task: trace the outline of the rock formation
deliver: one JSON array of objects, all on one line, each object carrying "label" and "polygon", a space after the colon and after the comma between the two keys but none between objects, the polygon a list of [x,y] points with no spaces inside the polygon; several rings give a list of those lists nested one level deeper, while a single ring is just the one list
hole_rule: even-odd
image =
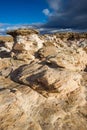
[{"label": "rock formation", "polygon": [[[12,35],[14,39],[14,43],[11,50],[10,48],[9,56],[3,54],[2,52],[3,58],[0,54],[0,130],[87,130],[87,72],[87,34],[67,33],[50,34],[40,35],[38,31],[33,29],[17,29],[19,30],[9,31],[8,34]],[[0,42],[0,50],[2,46]],[[8,47],[11,44],[9,43]]]},{"label": "rock formation", "polygon": [[12,35],[14,39],[14,45],[12,49],[11,55],[15,57],[16,59],[21,60],[34,60],[35,56],[35,52],[41,48],[42,48],[44,40],[43,42],[42,38],[41,40],[39,34],[38,34],[39,32],[37,30],[31,29],[26,30],[28,29],[18,29],[20,30],[10,31],[9,30],[8,34]]},{"label": "rock formation", "polygon": [[[13,38],[9,36],[0,36],[0,57],[2,57],[2,58],[7,56],[8,57],[9,56],[9,52],[12,50],[13,44]],[[4,54],[3,55],[3,53],[4,53]]]}]

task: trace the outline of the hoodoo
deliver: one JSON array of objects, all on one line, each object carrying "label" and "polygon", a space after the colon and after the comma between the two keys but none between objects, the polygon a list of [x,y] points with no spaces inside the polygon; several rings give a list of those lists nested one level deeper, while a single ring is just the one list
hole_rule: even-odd
[{"label": "hoodoo", "polygon": [[33,29],[20,29],[16,30],[12,31],[14,30],[10,31],[8,31],[7,34],[11,35],[14,39],[14,43],[11,53],[11,55],[15,57],[16,59],[21,60],[32,60],[36,57],[34,57],[35,52],[41,48],[42,48],[43,44],[44,41],[40,38],[39,33],[37,30]]}]

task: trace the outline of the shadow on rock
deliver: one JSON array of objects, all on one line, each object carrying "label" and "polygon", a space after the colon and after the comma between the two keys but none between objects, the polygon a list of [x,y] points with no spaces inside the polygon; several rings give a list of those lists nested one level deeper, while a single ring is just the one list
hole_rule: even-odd
[{"label": "shadow on rock", "polygon": [[10,73],[10,77],[12,81],[13,79],[13,81],[18,83],[23,84],[19,79],[21,73],[23,68],[27,65],[26,64],[24,65],[23,65],[18,68]]},{"label": "shadow on rock", "polygon": [[85,67],[84,71],[87,72],[87,65],[86,68]]},{"label": "shadow on rock", "polygon": [[0,52],[0,58],[9,58],[10,56],[10,52],[9,52],[4,51]]}]

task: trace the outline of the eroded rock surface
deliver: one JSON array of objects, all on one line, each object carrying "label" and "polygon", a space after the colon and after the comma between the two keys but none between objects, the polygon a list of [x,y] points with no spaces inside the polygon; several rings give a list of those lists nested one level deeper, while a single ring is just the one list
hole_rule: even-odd
[{"label": "eroded rock surface", "polygon": [[36,30],[32,29],[23,29],[25,30],[18,29],[20,30],[10,31],[7,33],[11,35],[14,37],[14,45],[11,52],[11,56],[14,57],[19,60],[25,60],[23,61],[27,60],[26,61],[30,60],[34,60],[35,58],[35,52],[37,52],[41,47],[42,49],[44,40],[41,39],[38,33],[40,33]]},{"label": "eroded rock surface", "polygon": [[7,57],[2,51],[3,58],[1,55],[0,58],[0,130],[87,130],[87,59],[87,35],[85,34],[68,33],[64,34],[53,34],[51,35],[47,34],[42,36],[38,34],[38,31],[29,29],[30,30],[17,30],[8,32],[14,37],[14,44]]}]

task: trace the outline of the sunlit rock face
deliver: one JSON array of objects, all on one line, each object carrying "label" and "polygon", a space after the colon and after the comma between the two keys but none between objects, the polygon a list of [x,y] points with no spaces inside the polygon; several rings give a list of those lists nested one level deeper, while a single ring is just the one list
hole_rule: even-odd
[{"label": "sunlit rock face", "polygon": [[[64,34],[51,34],[39,35],[37,30],[32,29],[18,29],[18,30],[7,32],[14,37],[14,44],[10,52],[12,54],[8,56],[3,54],[3,58],[0,52],[0,130],[87,130],[87,34],[66,33]],[[1,48],[3,44],[0,44]]]},{"label": "sunlit rock face", "polygon": [[38,33],[38,31],[31,29],[32,30],[28,30],[24,29],[26,30],[21,29],[23,30],[16,30],[13,32],[9,32],[9,34],[11,34],[14,38],[14,42],[15,40],[12,52],[14,52],[14,54],[17,59],[24,60],[33,60],[34,58],[35,52],[39,50],[39,49],[43,47],[43,42],[45,41],[41,39]]},{"label": "sunlit rock face", "polygon": [[11,51],[13,46],[13,42],[2,42],[4,41],[0,42],[0,52],[5,51],[6,52],[10,52]]},{"label": "sunlit rock face", "polygon": [[44,35],[45,43],[43,47],[44,48],[41,48],[38,52],[40,58],[45,58],[47,62],[55,64],[63,67],[67,69],[74,70],[84,70],[85,67],[87,63],[87,37],[87,33],[81,33],[83,34],[75,33],[57,33],[55,34],[46,34]]},{"label": "sunlit rock face", "polygon": [[[63,48],[59,48],[57,51],[57,49],[53,47],[54,48],[50,47],[47,47],[49,48],[43,47],[45,48],[42,48],[39,52],[40,57],[45,57],[47,62],[50,64],[55,64],[55,65],[63,67],[67,69],[74,70],[84,70],[85,67],[87,63],[87,56],[86,52],[82,49],[81,48],[76,50],[75,49]],[[53,52],[54,50],[54,54]]]},{"label": "sunlit rock face", "polygon": [[16,37],[16,43],[14,47],[14,50],[25,51],[36,51],[41,48],[42,48],[43,44],[42,45],[43,41],[44,40],[41,40],[37,34],[31,34],[28,36],[22,36],[20,35]]}]

